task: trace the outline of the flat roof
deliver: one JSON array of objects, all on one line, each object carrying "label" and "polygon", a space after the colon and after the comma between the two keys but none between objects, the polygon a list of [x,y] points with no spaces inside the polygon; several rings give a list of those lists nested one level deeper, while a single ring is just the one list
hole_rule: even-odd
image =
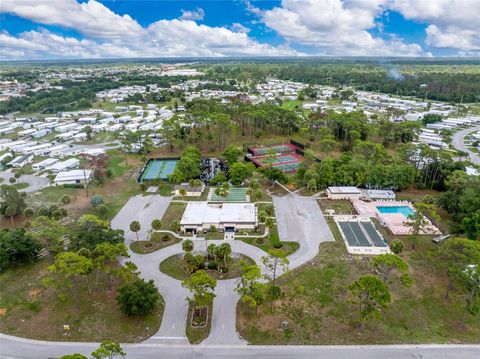
[{"label": "flat roof", "polygon": [[328,187],[328,191],[332,192],[330,193],[345,194],[361,194],[361,190],[356,187],[352,186],[331,186],[333,187]]},{"label": "flat roof", "polygon": [[80,180],[89,179],[93,171],[89,170],[69,170],[71,171],[66,171],[58,173],[54,180],[55,182],[64,181]]},{"label": "flat roof", "polygon": [[188,203],[180,222],[181,225],[201,225],[205,223],[252,223],[256,222],[256,216],[255,205],[251,203],[224,203],[220,205],[216,204],[210,204],[205,201],[196,201]]}]

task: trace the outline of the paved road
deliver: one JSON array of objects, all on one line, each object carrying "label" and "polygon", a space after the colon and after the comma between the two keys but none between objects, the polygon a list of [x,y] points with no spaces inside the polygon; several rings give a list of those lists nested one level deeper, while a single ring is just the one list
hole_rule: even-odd
[{"label": "paved road", "polygon": [[288,257],[290,262],[290,269],[293,269],[311,260],[318,254],[320,243],[328,241],[334,241],[333,236],[328,226],[315,198],[300,196],[296,194],[288,194],[280,197],[275,195],[273,198],[279,236],[281,241],[294,241],[299,243],[300,247],[298,251]]},{"label": "paved road", "polygon": [[[204,358],[215,359],[219,358],[240,359],[250,358],[277,359],[293,358],[298,359],[324,358],[341,359],[390,359],[411,358],[434,359],[471,359],[480,357],[480,345],[417,345],[365,346],[252,346],[238,345],[234,346],[186,345],[167,345],[142,343],[144,344],[123,344],[122,346],[127,355],[127,359],[177,359]],[[88,355],[99,346],[95,343],[76,343],[36,341],[8,336],[0,334],[0,358],[5,359],[38,359],[57,358],[65,354],[78,353]]]},{"label": "paved road", "polygon": [[129,227],[131,222],[135,220],[140,221],[141,229],[138,233],[139,239],[146,240],[151,227],[151,223],[153,219],[161,219],[170,204],[172,197],[165,197],[158,195],[138,195],[130,198],[128,201],[112,221],[112,228],[124,230],[125,234],[126,244],[129,245],[132,240],[136,240],[137,237],[135,233],[130,231]]},{"label": "paved road", "polygon": [[[17,183],[27,183],[30,185],[27,187],[18,191],[21,192],[28,192],[26,193],[38,191],[50,185],[49,179],[37,176],[31,175],[22,175]],[[9,178],[14,177],[14,173],[7,172],[3,171],[0,171],[0,178],[3,178],[3,182],[0,184],[5,184],[10,185]]]},{"label": "paved road", "polygon": [[469,153],[470,160],[475,164],[480,165],[480,155],[477,153],[473,152],[464,144],[463,140],[465,136],[473,132],[479,131],[480,130],[480,126],[476,126],[474,127],[470,127],[457,132],[452,136],[452,145],[458,150],[460,150]]}]

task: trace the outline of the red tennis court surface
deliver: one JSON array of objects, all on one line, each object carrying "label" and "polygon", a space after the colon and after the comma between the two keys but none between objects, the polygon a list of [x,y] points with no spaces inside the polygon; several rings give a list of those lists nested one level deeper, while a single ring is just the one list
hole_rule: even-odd
[{"label": "red tennis court surface", "polygon": [[285,173],[290,173],[295,172],[303,161],[302,156],[296,153],[297,147],[291,144],[285,144],[283,145],[277,145],[253,148],[248,149],[251,155],[250,160],[258,167],[265,167],[270,165],[273,167],[277,168]]}]

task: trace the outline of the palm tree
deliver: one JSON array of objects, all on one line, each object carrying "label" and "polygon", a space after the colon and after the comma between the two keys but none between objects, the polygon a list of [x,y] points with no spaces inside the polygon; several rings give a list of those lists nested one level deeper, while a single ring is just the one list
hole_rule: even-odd
[{"label": "palm tree", "polygon": [[135,232],[137,238],[137,242],[139,240],[138,233],[140,231],[141,227],[139,222],[137,221],[132,221],[130,225],[130,230],[133,232]]}]

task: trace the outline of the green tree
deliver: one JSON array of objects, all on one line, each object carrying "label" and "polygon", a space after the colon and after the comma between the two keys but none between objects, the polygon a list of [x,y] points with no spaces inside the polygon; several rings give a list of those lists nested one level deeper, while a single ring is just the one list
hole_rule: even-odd
[{"label": "green tree", "polygon": [[24,196],[21,194],[13,187],[5,185],[1,185],[0,188],[0,214],[6,217],[10,217],[12,225],[13,227],[14,222],[13,218],[18,215],[22,214],[26,207]]},{"label": "green tree", "polygon": [[204,270],[198,270],[189,278],[182,282],[182,286],[189,290],[193,295],[192,297],[188,297],[186,298],[188,302],[196,306],[203,306],[207,305],[212,302],[215,296],[214,292],[217,284],[217,280],[213,278]]},{"label": "green tree", "polygon": [[255,308],[258,314],[258,306],[264,302],[266,295],[266,284],[261,282],[262,276],[261,271],[259,266],[255,264],[249,265],[245,262],[241,262],[242,273],[240,280],[237,285],[236,291],[240,296],[242,302],[247,304],[250,308]]},{"label": "green tree", "polygon": [[128,316],[139,315],[145,315],[152,312],[160,299],[160,295],[152,279],[147,282],[142,279],[137,279],[134,281],[123,285],[118,291],[117,300],[123,313]]},{"label": "green tree", "polygon": [[239,158],[243,153],[241,149],[232,145],[228,147],[223,151],[222,155],[226,160],[230,166],[237,162]]},{"label": "green tree", "polygon": [[63,251],[64,245],[64,241],[63,239],[68,230],[63,226],[59,224],[57,220],[53,219],[44,216],[40,216],[35,218],[32,222],[31,227],[36,231],[32,231],[30,235],[41,243],[45,248],[50,258],[53,259],[53,256]]},{"label": "green tree", "polygon": [[469,216],[462,219],[461,226],[463,230],[463,231],[467,236],[469,238],[473,240],[478,239],[480,239],[480,210]]},{"label": "green tree", "polygon": [[87,140],[90,140],[91,138],[92,133],[93,131],[91,127],[92,126],[87,126],[84,128],[84,132],[85,132],[87,136]]},{"label": "green tree", "polygon": [[182,242],[182,248],[185,252],[189,252],[193,251],[194,247],[193,241],[188,239],[187,239]]},{"label": "green tree", "polygon": [[126,356],[126,354],[123,350],[118,342],[104,341],[103,341],[98,349],[91,353],[92,357],[95,359],[112,359],[119,356],[124,357]]},{"label": "green tree", "polygon": [[242,163],[236,162],[231,165],[228,172],[229,174],[229,179],[230,181],[233,185],[238,186],[243,182],[249,177],[253,174],[250,168],[246,165]]},{"label": "green tree", "polygon": [[271,300],[271,307],[272,311],[274,310],[276,301],[280,299],[284,296],[284,294],[280,286],[276,285],[272,285],[268,288],[267,293],[268,298]]},{"label": "green tree", "polygon": [[106,274],[108,290],[112,291],[112,279],[111,281],[112,274],[118,276],[121,271],[121,266],[119,269],[118,262],[119,257],[127,258],[131,256],[129,256],[127,247],[122,243],[113,244],[106,242],[96,245],[93,255],[93,263],[95,268],[102,271]]},{"label": "green tree", "polygon": [[216,250],[216,255],[223,260],[224,265],[225,269],[227,267],[228,259],[229,259],[232,252],[232,251],[231,247],[229,243],[223,243],[219,245]]},{"label": "green tree", "polygon": [[209,182],[212,186],[216,185],[221,184],[227,181],[227,179],[223,171],[219,170],[210,180]]},{"label": "green tree", "polygon": [[138,233],[140,231],[141,227],[139,222],[137,221],[132,221],[129,226],[130,230],[136,234],[137,241],[139,240]]},{"label": "green tree", "polygon": [[152,219],[151,225],[152,229],[158,231],[162,229],[162,223],[160,219],[154,219],[153,221]]},{"label": "green tree", "polygon": [[32,262],[36,260],[41,247],[40,243],[31,236],[26,233],[24,229],[6,229],[0,231],[0,273],[11,264],[26,263]]},{"label": "green tree", "polygon": [[389,290],[385,283],[378,277],[371,275],[362,276],[348,287],[353,296],[357,299],[354,301],[358,304],[360,313],[361,327],[363,329],[365,321],[374,318],[381,319],[380,310],[387,307],[391,301],[391,295]]},{"label": "green tree", "polygon": [[75,354],[69,354],[61,356],[59,359],[88,359],[87,357],[82,354],[78,353],[73,353]]},{"label": "green tree", "polygon": [[430,223],[425,214],[428,214],[434,218],[438,218],[435,207],[433,204],[420,203],[415,204],[415,209],[414,213],[409,215],[408,218],[409,220],[404,224],[411,228],[412,232],[410,236],[412,243],[412,249],[414,250],[416,247],[416,241],[419,235],[420,231],[424,231]]},{"label": "green tree", "polygon": [[397,271],[404,275],[408,275],[408,264],[401,258],[394,254],[386,253],[388,254],[383,254],[376,256],[372,259],[372,263],[375,271],[380,275],[385,283],[388,283],[389,277],[392,271]]},{"label": "green tree", "polygon": [[463,316],[460,324],[461,328],[464,328],[467,315],[468,314],[475,316],[480,312],[480,269],[478,264],[470,264],[461,272],[459,276],[463,284],[466,288],[468,292],[466,300],[466,304]]},{"label": "green tree", "polygon": [[271,278],[273,286],[276,284],[277,272],[279,269],[282,274],[284,274],[288,271],[289,259],[285,256],[285,252],[281,250],[277,249],[273,249],[268,252],[270,254],[261,258],[262,262],[265,266],[271,273]]},{"label": "green tree", "polygon": [[62,275],[66,279],[71,281],[71,285],[73,290],[73,294],[75,306],[78,311],[79,309],[77,281],[77,277],[84,277],[89,274],[92,270],[93,266],[92,260],[88,258],[73,252],[64,252],[59,254],[55,257],[55,261],[53,265],[49,266],[49,271]]},{"label": "green tree", "polygon": [[403,251],[404,246],[402,241],[400,240],[393,240],[391,244],[390,243],[390,248],[393,253],[397,255],[401,254]]},{"label": "green tree", "polygon": [[93,250],[98,243],[107,242],[112,244],[124,242],[124,232],[121,230],[116,230],[112,229],[109,221],[100,219],[96,215],[87,214],[80,217],[71,233],[71,247],[76,250],[83,248]]}]

